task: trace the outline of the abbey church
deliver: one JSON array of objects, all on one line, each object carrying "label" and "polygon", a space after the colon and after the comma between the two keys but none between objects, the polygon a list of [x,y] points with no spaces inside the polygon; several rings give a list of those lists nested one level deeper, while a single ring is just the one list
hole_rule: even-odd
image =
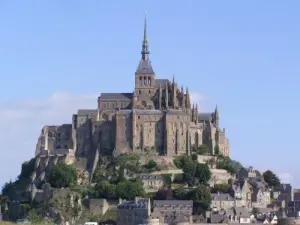
[{"label": "abbey church", "polygon": [[[40,177],[51,163],[55,164],[58,156],[73,158],[74,162],[84,161],[93,167],[98,157],[107,155],[116,156],[125,153],[138,153],[148,151],[154,151],[158,156],[172,157],[184,154],[190,155],[192,149],[204,144],[210,148],[210,154],[214,154],[215,146],[218,146],[221,154],[229,157],[229,143],[224,130],[219,128],[219,115],[217,106],[213,113],[200,113],[198,106],[191,103],[190,94],[188,88],[184,88],[174,81],[174,76],[172,80],[158,78],[151,65],[147,29],[147,23],[145,19],[143,40],[141,54],[141,58],[134,75],[135,76],[134,93],[103,93],[97,98],[97,109],[80,109],[77,114],[73,115],[72,124],[64,124],[60,126],[44,126],[36,147],[36,155],[38,159],[36,176]],[[40,160],[44,157],[48,160]]]}]

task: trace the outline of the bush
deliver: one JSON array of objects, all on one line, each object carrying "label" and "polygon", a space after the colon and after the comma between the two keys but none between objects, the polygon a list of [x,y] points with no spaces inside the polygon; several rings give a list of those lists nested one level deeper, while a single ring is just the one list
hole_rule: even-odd
[{"label": "bush", "polygon": [[196,151],[198,155],[208,155],[209,151],[209,149],[207,145],[200,145],[197,149]]},{"label": "bush", "polygon": [[178,184],[184,183],[184,181],[183,174],[176,174],[173,181],[175,183],[180,183]]},{"label": "bush", "polygon": [[35,163],[35,158],[32,158],[32,159],[23,163],[22,166],[21,172],[19,176],[19,179],[26,178],[30,178],[30,177],[34,171]]},{"label": "bush", "polygon": [[77,179],[77,174],[76,170],[73,166],[65,164],[66,163],[62,163],[55,165],[52,169],[49,175],[48,181],[51,185],[51,186],[56,188],[69,187],[76,185]]},{"label": "bush", "polygon": [[93,197],[94,196],[96,198],[103,198],[112,199],[116,198],[116,185],[112,184],[111,184],[107,181],[103,181],[99,183],[94,187]]},{"label": "bush", "polygon": [[137,196],[141,196],[141,197],[145,195],[145,192],[143,188],[143,184],[141,182],[137,181],[133,182],[134,181],[125,181],[118,183],[116,187],[116,196],[119,198],[130,200],[132,200]]},{"label": "bush", "polygon": [[145,166],[145,168],[149,170],[156,169],[157,165],[157,164],[154,160],[150,160]]},{"label": "bush", "polygon": [[164,186],[169,187],[172,183],[171,175],[169,174],[162,174],[163,180],[164,182]]}]

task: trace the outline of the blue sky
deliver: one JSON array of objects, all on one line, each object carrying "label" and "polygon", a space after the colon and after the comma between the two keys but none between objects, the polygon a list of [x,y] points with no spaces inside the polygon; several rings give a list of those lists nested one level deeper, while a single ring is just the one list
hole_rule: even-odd
[{"label": "blue sky", "polygon": [[152,64],[158,78],[172,78],[173,73],[178,83],[188,87],[200,103],[199,107],[200,111],[212,111],[217,103],[220,112],[221,126],[226,128],[227,135],[231,142],[231,156],[247,166],[251,165],[261,170],[272,169],[283,178],[290,180],[296,185],[300,186],[300,175],[296,172],[300,169],[298,135],[300,108],[299,102],[300,92],[300,29],[299,0],[286,2],[277,0],[254,1],[201,1],[197,0],[181,1],[143,1],[139,0],[123,1],[81,1],[77,0],[55,1],[16,1],[2,0],[0,4],[0,119],[1,138],[0,184],[9,179],[14,179],[20,171],[20,163],[33,156],[37,139],[43,124],[58,124],[64,122],[71,122],[71,115],[78,108],[96,108],[96,96],[103,92],[131,92],[134,87],[134,75],[140,56],[143,29],[144,11],[148,11],[148,30]]}]

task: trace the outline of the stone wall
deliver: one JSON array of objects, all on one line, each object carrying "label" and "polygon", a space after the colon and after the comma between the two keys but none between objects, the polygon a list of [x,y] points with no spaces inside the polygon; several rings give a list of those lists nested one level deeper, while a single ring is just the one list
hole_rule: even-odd
[{"label": "stone wall", "polygon": [[89,199],[89,210],[92,215],[95,215],[100,216],[105,214],[109,208],[109,205],[107,201],[105,200],[107,199]]},{"label": "stone wall", "polygon": [[211,178],[209,182],[210,186],[214,186],[214,184],[217,184],[228,183],[228,180],[231,179],[235,179],[235,176],[232,175],[225,170],[223,169],[214,169],[212,168],[210,169],[211,173]]}]

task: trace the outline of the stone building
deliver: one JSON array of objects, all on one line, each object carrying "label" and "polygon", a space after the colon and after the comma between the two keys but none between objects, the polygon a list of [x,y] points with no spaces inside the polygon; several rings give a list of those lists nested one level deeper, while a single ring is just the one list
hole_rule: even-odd
[{"label": "stone building", "polygon": [[238,207],[242,207],[251,208],[252,206],[252,193],[253,189],[251,185],[246,178],[242,180],[239,180],[234,183],[230,189],[230,193],[235,199],[235,205]]},{"label": "stone building", "polygon": [[143,224],[144,220],[148,219],[150,215],[151,211],[151,206],[150,199],[148,198],[143,198],[135,197],[134,201],[124,201],[117,206],[117,225],[134,225]]},{"label": "stone building", "polygon": [[[147,151],[151,151],[161,156],[172,157],[183,154],[189,154],[192,148],[205,144],[210,148],[210,154],[214,154],[215,145],[219,147],[220,152],[227,157],[230,153],[228,140],[224,129],[220,129],[219,124],[220,119],[217,107],[213,113],[201,113],[198,104],[192,104],[189,89],[185,89],[173,80],[158,78],[151,64],[147,31],[147,25],[145,20],[143,41],[140,61],[134,75],[135,81],[133,92],[123,93],[103,93],[98,97],[96,109],[80,109],[72,118],[72,123],[60,126],[45,126],[38,142],[36,152],[38,158],[46,152],[53,158],[62,148],[64,158],[75,153],[75,165],[83,168],[92,174],[96,166],[100,155],[119,155],[123,153],[141,153]],[[35,178],[41,178],[45,166],[38,165],[40,171]]]},{"label": "stone building", "polygon": [[291,202],[294,198],[293,189],[291,185],[289,184],[279,184],[275,189],[272,194],[274,195],[272,197],[276,200],[284,201],[286,205],[287,206],[289,202]]},{"label": "stone building", "polygon": [[226,193],[211,193],[211,203],[210,208],[214,211],[216,211],[225,210],[229,208],[233,208],[235,205],[235,200],[230,194]]},{"label": "stone building", "polygon": [[164,184],[164,180],[162,175],[158,174],[159,175],[145,174],[141,174],[143,175],[139,175],[137,178],[142,181],[144,190],[148,193],[149,192],[156,192],[161,188],[162,188]]},{"label": "stone building", "polygon": [[153,203],[153,210],[152,215],[151,213],[152,218],[156,218],[159,219],[161,224],[166,224],[187,223],[191,223],[193,220],[192,214],[193,208],[193,201],[189,200],[154,200]]},{"label": "stone building", "polygon": [[252,207],[259,208],[267,208],[267,207],[271,202],[271,192],[269,190],[259,187],[261,188],[253,188],[253,191],[251,197],[252,203]]},{"label": "stone building", "polygon": [[237,178],[241,179],[248,178],[256,178],[256,172],[253,167],[250,166],[249,168],[244,168],[244,167],[239,170],[237,176]]}]

